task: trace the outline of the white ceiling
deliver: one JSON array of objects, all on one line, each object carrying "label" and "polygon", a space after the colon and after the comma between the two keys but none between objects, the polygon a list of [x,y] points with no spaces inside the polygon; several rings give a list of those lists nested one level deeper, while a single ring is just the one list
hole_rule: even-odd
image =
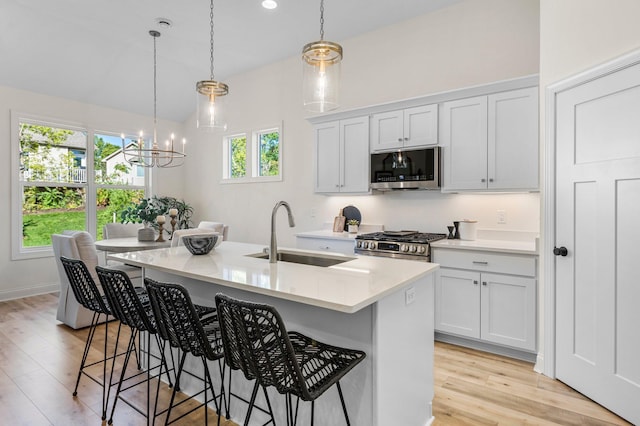
[{"label": "white ceiling", "polygon": [[[0,0],[0,85],[8,86],[147,115],[153,114],[153,42],[147,31],[157,29],[163,34],[157,41],[158,63],[158,116],[177,121],[184,121],[195,109],[195,81],[209,79],[209,0]],[[222,81],[235,74],[299,54],[304,43],[319,39],[319,0],[278,0],[279,8],[269,11],[261,7],[260,0],[216,0],[214,6],[215,78]],[[461,0],[325,0],[325,39],[338,42],[351,37],[453,4]],[[168,18],[174,25],[166,30],[156,24],[156,18]]]}]

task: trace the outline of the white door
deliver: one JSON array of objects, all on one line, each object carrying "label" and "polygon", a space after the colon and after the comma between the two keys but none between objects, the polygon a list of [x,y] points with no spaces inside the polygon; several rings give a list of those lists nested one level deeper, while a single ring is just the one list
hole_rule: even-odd
[{"label": "white door", "polygon": [[563,257],[558,249],[556,261],[556,374],[559,379],[633,423],[640,424],[640,143],[640,64],[590,80],[556,95],[556,245],[566,247],[568,254]]},{"label": "white door", "polygon": [[435,298],[436,302],[435,311],[435,330],[475,338],[480,338],[480,273],[446,268],[441,268],[438,272],[439,278],[435,282]]},{"label": "white door", "polygon": [[376,152],[402,148],[404,142],[403,137],[403,110],[399,110],[375,114],[371,117],[371,152]]}]

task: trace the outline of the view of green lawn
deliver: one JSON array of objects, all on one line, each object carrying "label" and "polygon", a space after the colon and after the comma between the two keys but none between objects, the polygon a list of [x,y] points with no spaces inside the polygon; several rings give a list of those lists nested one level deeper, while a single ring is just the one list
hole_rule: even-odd
[{"label": "view of green lawn", "polygon": [[[65,230],[85,230],[85,211],[59,211],[50,213],[24,214],[23,219],[24,220],[23,247],[29,247],[46,246],[51,244],[51,234],[60,233]],[[102,229],[105,224],[113,221],[112,213],[107,209],[98,209],[97,214],[98,221],[97,228],[97,239],[102,240]]]}]

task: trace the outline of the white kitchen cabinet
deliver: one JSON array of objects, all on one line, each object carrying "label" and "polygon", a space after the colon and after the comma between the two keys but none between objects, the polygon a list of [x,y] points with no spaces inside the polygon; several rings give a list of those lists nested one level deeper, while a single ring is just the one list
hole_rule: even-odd
[{"label": "white kitchen cabinet", "polygon": [[443,190],[538,190],[538,87],[531,87],[523,89],[508,91],[482,96],[446,102],[442,103],[441,142],[443,149],[443,165],[444,169]]},{"label": "white kitchen cabinet", "polygon": [[371,118],[371,152],[379,152],[397,149],[410,149],[423,146],[434,145],[438,143],[438,135],[437,131],[438,121],[438,106],[434,104],[373,114]]},{"label": "white kitchen cabinet", "polygon": [[480,251],[460,251],[448,249],[432,248],[433,261],[442,266],[436,277],[436,286],[435,329],[439,332],[529,351],[536,351],[536,285],[535,268],[536,260],[534,256],[492,253]]},{"label": "white kitchen cabinet", "polygon": [[300,249],[323,251],[346,254],[347,255],[354,255],[354,239],[344,238],[339,239],[307,237],[297,236],[296,239],[296,247]]},{"label": "white kitchen cabinet", "polygon": [[365,193],[369,191],[369,163],[368,159],[369,135],[369,117],[359,117],[350,119],[321,123],[314,126],[314,141],[315,159],[314,164],[315,186],[315,193]]}]

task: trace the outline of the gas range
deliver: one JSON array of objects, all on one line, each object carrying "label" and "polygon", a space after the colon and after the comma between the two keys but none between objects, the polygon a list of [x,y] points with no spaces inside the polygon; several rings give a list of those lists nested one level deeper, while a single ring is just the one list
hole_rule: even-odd
[{"label": "gas range", "polygon": [[358,235],[355,240],[355,247],[354,252],[359,254],[426,261],[430,261],[430,243],[446,238],[447,234],[433,233],[421,233],[417,231],[385,231]]}]

